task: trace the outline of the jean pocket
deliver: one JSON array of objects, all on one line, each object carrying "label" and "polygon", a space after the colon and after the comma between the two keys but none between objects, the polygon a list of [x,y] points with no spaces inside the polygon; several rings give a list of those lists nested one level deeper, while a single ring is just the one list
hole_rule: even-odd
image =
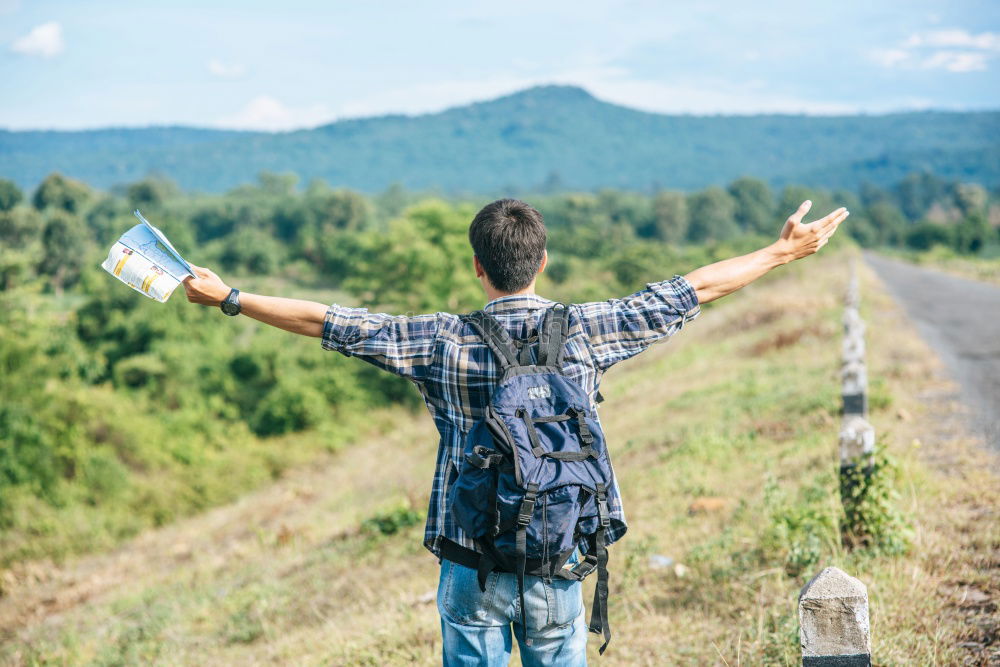
[{"label": "jean pocket", "polygon": [[442,563],[442,578],[439,588],[439,611],[455,623],[474,626],[497,626],[505,624],[507,620],[502,618],[496,606],[498,572],[492,572],[487,576],[485,592],[480,589],[477,571],[445,559]]},{"label": "jean pocket", "polygon": [[551,583],[542,582],[545,588],[546,600],[548,606],[547,623],[544,628],[537,628],[541,630],[552,629],[564,627],[574,622],[583,611],[582,586],[580,582],[555,578]]}]

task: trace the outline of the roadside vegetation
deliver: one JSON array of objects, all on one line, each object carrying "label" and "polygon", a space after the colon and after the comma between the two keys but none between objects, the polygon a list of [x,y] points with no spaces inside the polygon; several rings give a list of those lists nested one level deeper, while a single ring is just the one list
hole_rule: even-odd
[{"label": "roadside vegetation", "polygon": [[[211,267],[242,289],[407,312],[472,310],[483,302],[468,265],[467,224],[482,200],[448,199],[391,188],[373,197],[272,173],[224,195],[189,195],[156,177],[103,193],[54,173],[30,193],[0,182],[0,663],[246,663],[267,658],[312,663],[396,664],[437,661],[439,635],[433,603],[436,563],[419,545],[436,437],[412,387],[355,360],[320,352],[319,343],[187,304],[181,294],[160,305],[126,288],[98,268],[110,244],[135,222],[130,211],[138,206],[192,262]],[[696,192],[525,193],[549,222],[551,261],[538,290],[554,299],[576,301],[610,298],[771,241],[781,219],[808,197],[819,214],[846,204],[853,216],[821,257],[784,268],[743,294],[711,307],[674,342],[609,375],[604,414],[632,528],[614,554],[614,641],[608,664],[796,661],[795,592],[819,567],[834,563],[870,584],[877,660],[884,663],[958,661],[997,641],[997,483],[992,460],[964,439],[946,404],[916,400],[941,389],[928,353],[870,275],[862,291],[869,328],[870,401],[882,451],[880,489],[863,528],[881,539],[851,552],[843,548],[836,475],[837,358],[845,260],[854,247],[949,248],[956,262],[984,263],[997,254],[996,193],[917,174],[893,188],[830,192],[791,186],[777,193],[750,177]]]},{"label": "roadside vegetation", "polygon": [[[613,550],[611,617],[616,636],[601,665],[798,664],[796,596],[805,581],[825,566],[836,565],[868,584],[875,664],[953,664],[984,659],[1000,628],[996,605],[1000,583],[997,461],[963,434],[934,358],[872,274],[862,268],[862,315],[866,319],[872,419],[888,477],[880,503],[906,520],[883,544],[847,550],[841,543],[837,472],[838,386],[842,300],[852,251],[844,249],[784,268],[706,312],[671,341],[608,373],[601,411],[623,490],[631,530]],[[113,551],[56,564],[45,560],[18,564],[7,570],[0,606],[0,660],[14,664],[248,664],[259,663],[404,665],[439,663],[439,631],[434,599],[438,563],[420,547],[424,504],[433,467],[435,435],[429,418],[392,407],[371,417],[382,432],[285,472],[277,482],[227,505],[149,532]],[[311,435],[285,435],[275,443],[295,448]]]},{"label": "roadside vegetation", "polygon": [[[151,178],[103,193],[54,173],[28,194],[9,181],[0,181],[0,488],[0,569],[26,559],[55,558],[109,548],[143,531],[235,499],[247,491],[280,478],[291,467],[311,461],[368,436],[371,410],[421,409],[413,388],[356,361],[319,353],[318,341],[298,339],[249,321],[190,306],[179,294],[166,304],[155,303],[121,285],[98,267],[112,241],[136,222],[130,212],[138,206],[195,263],[209,266],[243,289],[407,312],[471,310],[481,305],[482,294],[469,269],[467,225],[481,201],[445,200],[395,187],[372,197],[314,182],[300,189],[294,175],[263,173],[257,182],[221,195],[186,195],[164,179]],[[648,195],[610,190],[593,193],[534,193],[527,197],[542,210],[549,226],[551,260],[539,290],[559,300],[580,301],[626,295],[644,285],[771,241],[782,217],[810,197],[818,214],[846,204],[853,215],[832,248],[852,240],[868,246],[901,246],[944,234],[963,257],[989,256],[999,246],[1000,231],[984,223],[999,209],[995,196],[979,186],[949,183],[926,174],[909,177],[893,188],[829,192],[790,186],[776,193],[752,177],[690,193],[663,191]]]},{"label": "roadside vegetation", "polygon": [[1000,284],[1000,248],[993,249],[989,252],[979,253],[972,255],[959,253],[949,247],[941,245],[936,245],[928,250],[923,251],[894,249],[887,250],[886,254],[906,260],[916,264],[948,272],[966,278]]}]

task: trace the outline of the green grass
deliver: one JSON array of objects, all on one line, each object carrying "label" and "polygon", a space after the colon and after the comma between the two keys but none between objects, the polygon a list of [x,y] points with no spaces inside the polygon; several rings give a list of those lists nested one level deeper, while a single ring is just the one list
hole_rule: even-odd
[{"label": "green grass", "polygon": [[880,251],[886,254],[903,259],[921,265],[951,273],[962,277],[1000,284],[1000,247],[994,246],[986,256],[964,255],[957,253],[949,248],[940,245],[926,251],[919,251],[892,249],[884,249]]},{"label": "green grass", "polygon": [[[971,608],[960,599],[971,587],[995,598],[1000,588],[995,555],[1000,545],[996,516],[1000,492],[991,458],[959,432],[942,433],[939,407],[919,402],[915,395],[943,387],[932,357],[868,271],[862,271],[863,314],[868,323],[869,376],[879,383],[871,417],[881,445],[898,461],[893,506],[914,524],[907,553],[891,555],[876,550],[846,551],[841,545],[836,453],[841,302],[848,272],[844,253],[791,266],[704,314],[668,345],[659,346],[608,374],[601,411],[622,488],[631,530],[612,550],[611,620],[616,638],[599,665],[799,664],[796,595],[806,580],[824,566],[835,565],[866,582],[871,600],[874,655],[876,664],[949,664],[974,655],[958,644],[978,641],[1000,622],[988,606]],[[433,597],[438,563],[421,548],[422,522],[413,519],[426,504],[437,441],[429,418],[400,414],[384,436],[336,452],[330,462],[290,469],[278,483],[228,505],[140,536],[117,551],[72,561],[59,567],[46,563],[20,565],[3,575],[8,583],[0,603],[0,661],[12,664],[238,664],[263,663],[392,665],[439,664],[440,639]],[[690,504],[701,497],[722,498],[722,509],[692,514]],[[651,555],[667,555],[685,567],[655,569]],[[590,656],[598,664],[595,641]]]}]

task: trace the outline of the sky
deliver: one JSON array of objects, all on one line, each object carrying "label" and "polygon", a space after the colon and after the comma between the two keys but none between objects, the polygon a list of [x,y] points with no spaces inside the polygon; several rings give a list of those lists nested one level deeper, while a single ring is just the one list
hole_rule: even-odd
[{"label": "sky", "polygon": [[743,114],[767,112],[824,114],[869,113],[921,109],[1000,109],[1000,0],[898,1],[885,0],[793,1],[567,1],[345,2],[172,0],[168,2],[0,0],[0,129],[76,129],[115,126],[177,125],[272,130],[312,127],[339,119],[393,113],[420,114],[506,94],[534,85],[553,83],[580,85],[603,100],[654,112]]}]

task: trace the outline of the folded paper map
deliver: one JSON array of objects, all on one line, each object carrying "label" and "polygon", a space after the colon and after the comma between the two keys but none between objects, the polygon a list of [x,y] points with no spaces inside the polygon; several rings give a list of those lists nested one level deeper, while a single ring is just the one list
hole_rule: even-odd
[{"label": "folded paper map", "polygon": [[129,230],[114,244],[102,266],[107,271],[132,288],[160,302],[165,302],[180,283],[188,276],[195,276],[193,269],[179,254],[162,232],[145,220],[138,209],[133,214],[140,220],[139,224]]}]

